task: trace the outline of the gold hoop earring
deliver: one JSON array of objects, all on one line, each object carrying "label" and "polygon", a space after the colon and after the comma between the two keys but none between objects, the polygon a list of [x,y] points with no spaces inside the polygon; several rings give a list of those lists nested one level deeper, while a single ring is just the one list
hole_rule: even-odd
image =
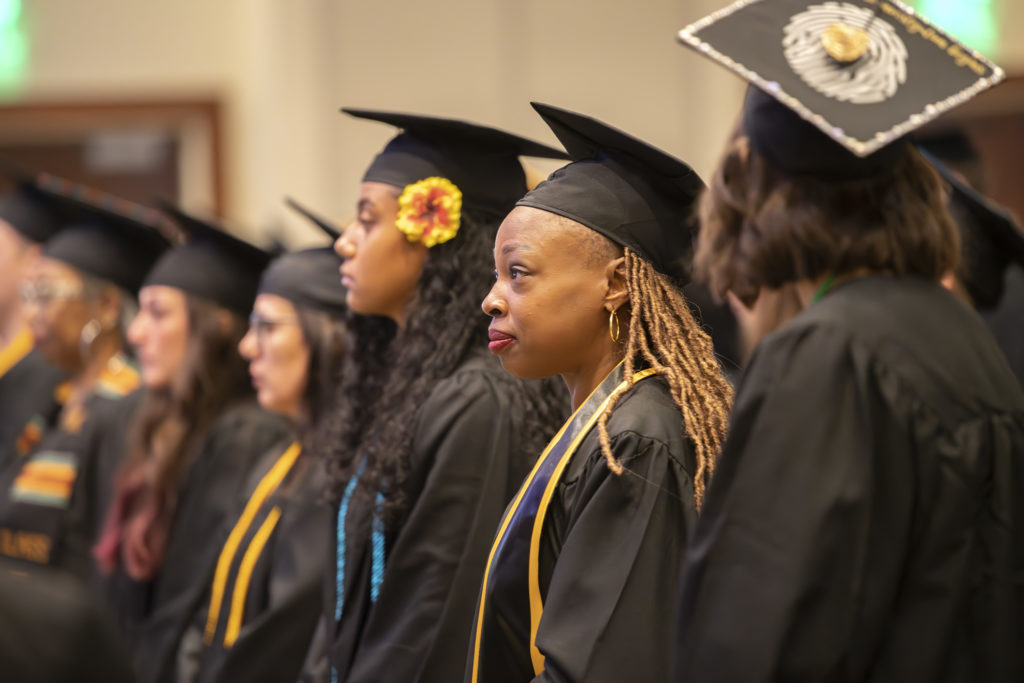
[{"label": "gold hoop earring", "polygon": [[620,332],[620,325],[617,313],[617,309],[610,311],[609,320],[609,332],[612,342],[617,344],[619,342]]}]

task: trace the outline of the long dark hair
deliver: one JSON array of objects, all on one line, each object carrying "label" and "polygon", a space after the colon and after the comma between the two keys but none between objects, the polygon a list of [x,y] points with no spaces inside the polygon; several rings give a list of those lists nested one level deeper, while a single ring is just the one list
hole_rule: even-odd
[{"label": "long dark hair", "polygon": [[227,406],[252,394],[247,365],[237,352],[238,345],[247,328],[247,324],[242,317],[200,297],[186,295],[189,335],[184,359],[167,390],[149,390],[139,411],[129,446],[127,467],[142,459],[156,465],[151,484],[161,498],[171,503],[182,474],[198,441]]},{"label": "long dark hair", "polygon": [[[366,463],[357,488],[361,496],[383,494],[382,511],[396,511],[404,506],[402,486],[411,467],[412,442],[419,412],[436,382],[450,375],[472,350],[486,345],[489,320],[478,308],[493,282],[493,259],[491,255],[499,217],[464,208],[458,237],[431,248],[409,307],[406,325],[400,332],[393,321],[384,317],[351,315],[352,347],[341,368],[336,414],[325,432],[326,443],[320,447],[327,454],[331,493],[336,499],[362,462]],[[509,392],[526,406],[527,423],[520,427],[525,439],[523,459],[536,456],[561,422],[565,410],[564,397],[553,384],[525,383],[509,377]]]},{"label": "long dark hair", "polygon": [[[130,430],[125,459],[117,477],[113,504],[101,539],[95,552],[102,566],[109,569],[117,565],[122,545],[144,550],[143,556],[147,558],[145,572],[155,574],[162,562],[169,526],[176,508],[179,483],[201,438],[227,407],[252,394],[246,363],[236,349],[247,328],[245,318],[204,299],[186,294],[188,340],[184,359],[167,388],[147,391]],[[128,524],[132,518],[143,520],[138,524]]]},{"label": "long dark hair", "polygon": [[712,293],[721,298],[729,290],[749,305],[762,287],[776,288],[788,282],[818,278],[829,273],[841,275],[861,269],[937,279],[957,263],[960,247],[957,229],[947,210],[941,177],[916,149],[909,147],[891,170],[866,180],[831,182],[809,177],[790,176],[774,168],[751,148],[747,138],[737,133],[727,148],[700,203],[701,228],[694,257],[698,278],[708,282]]},{"label": "long dark hair", "polygon": [[310,352],[309,365],[307,371],[307,382],[297,423],[297,428],[305,449],[309,450],[318,439],[318,433],[324,429],[338,399],[336,387],[348,341],[348,331],[345,319],[324,312],[295,304],[299,327]]}]

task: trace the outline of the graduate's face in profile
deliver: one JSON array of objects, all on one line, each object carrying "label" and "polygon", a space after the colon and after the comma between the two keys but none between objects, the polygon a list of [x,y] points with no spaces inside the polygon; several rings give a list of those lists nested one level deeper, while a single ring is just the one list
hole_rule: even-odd
[{"label": "graduate's face in profile", "polygon": [[37,260],[23,284],[23,300],[28,324],[35,339],[36,346],[48,361],[59,367],[74,371],[80,368],[84,361],[80,344],[83,328],[96,314],[85,298],[85,283],[75,269],[59,261],[43,257]]},{"label": "graduate's face in profile", "polygon": [[347,304],[356,314],[389,316],[400,325],[404,324],[406,308],[414,292],[429,250],[420,243],[409,242],[395,224],[397,218],[399,189],[385,183],[365,182],[361,185],[356,218],[335,243],[335,250],[344,260],[341,270],[341,281],[347,288]]},{"label": "graduate's face in profile", "polygon": [[260,293],[255,301],[248,331],[239,344],[239,352],[249,363],[249,371],[260,405],[269,410],[293,417],[298,417],[308,381],[308,371],[310,359],[310,348],[303,334],[294,304],[284,298],[270,293]]},{"label": "graduate's face in profile", "polygon": [[604,305],[609,291],[608,264],[580,253],[591,243],[586,240],[588,228],[567,221],[548,212],[528,207],[516,207],[504,220],[497,233],[494,254],[497,280],[482,304],[483,311],[491,316],[489,349],[499,357],[505,370],[518,377],[531,379],[578,372],[607,354],[612,346],[608,330],[608,311]]},{"label": "graduate's face in profile", "polygon": [[185,358],[189,333],[187,300],[183,291],[172,287],[152,285],[143,288],[139,294],[139,312],[128,328],[128,340],[135,347],[144,385],[152,389],[168,388]]}]

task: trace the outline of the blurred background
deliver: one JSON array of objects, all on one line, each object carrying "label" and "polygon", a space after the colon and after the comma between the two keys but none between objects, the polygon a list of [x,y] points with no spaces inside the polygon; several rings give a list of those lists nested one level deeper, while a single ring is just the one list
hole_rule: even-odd
[{"label": "blurred background", "polygon": [[[707,179],[736,115],[744,91],[740,79],[676,44],[674,36],[681,27],[728,3],[721,0],[376,0],[372,2],[321,0],[0,0],[0,155],[144,203],[167,196],[188,209],[223,216],[240,234],[261,242],[275,237],[294,247],[318,240],[318,234],[281,204],[285,194],[338,221],[349,217],[363,169],[395,131],[386,126],[339,115],[339,106],[390,109],[464,118],[487,123],[551,143],[555,139],[528,105],[534,99],[578,110],[623,128],[687,160]],[[915,0],[914,8],[1004,67],[1009,80],[932,126],[964,126],[982,154],[990,196],[1024,214],[1024,0]],[[552,170],[552,163],[533,162],[539,175]]]}]

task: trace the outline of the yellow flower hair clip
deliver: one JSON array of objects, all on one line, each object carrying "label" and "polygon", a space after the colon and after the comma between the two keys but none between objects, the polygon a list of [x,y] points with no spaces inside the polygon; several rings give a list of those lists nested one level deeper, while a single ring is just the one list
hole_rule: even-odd
[{"label": "yellow flower hair clip", "polygon": [[462,200],[462,194],[458,187],[446,178],[438,177],[430,177],[406,186],[398,200],[399,208],[396,225],[406,236],[410,242],[420,242],[429,248],[448,241],[456,235],[459,229]]}]

